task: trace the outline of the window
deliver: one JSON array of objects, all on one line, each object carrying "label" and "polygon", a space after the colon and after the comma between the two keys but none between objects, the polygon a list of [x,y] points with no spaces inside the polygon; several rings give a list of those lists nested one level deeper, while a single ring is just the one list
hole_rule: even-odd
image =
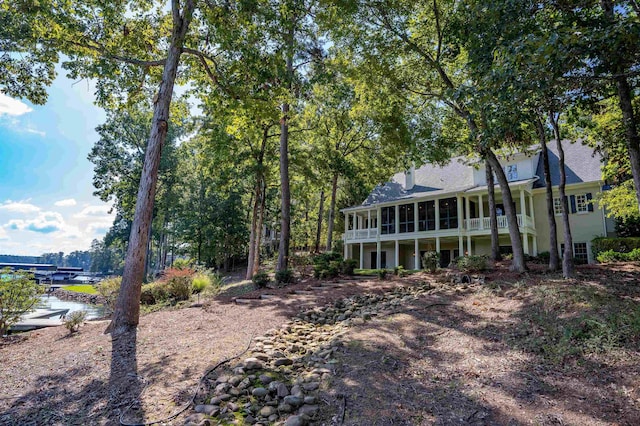
[{"label": "window", "polygon": [[381,234],[391,234],[395,233],[395,205],[390,207],[385,207],[381,208]]},{"label": "window", "polygon": [[435,201],[431,200],[431,201],[422,202],[418,203],[418,228],[419,232],[436,229],[435,214]]},{"label": "window", "polygon": [[457,203],[457,199],[454,197],[446,199],[440,200],[439,205],[440,229],[449,229],[458,228]]},{"label": "window", "polygon": [[562,205],[561,200],[558,196],[556,199],[555,197],[553,201],[554,213],[556,215],[561,215],[562,213]]},{"label": "window", "polygon": [[414,204],[407,204],[399,206],[399,233],[414,232],[415,230],[415,218],[414,213],[415,211]]},{"label": "window", "polygon": [[574,243],[574,258],[576,262],[580,264],[584,264],[588,263],[588,256],[587,243]]},{"label": "window", "polygon": [[513,181],[518,180],[518,178],[517,165],[509,165],[505,167],[505,173],[508,181]]},{"label": "window", "polygon": [[584,213],[588,212],[588,202],[586,194],[580,194],[582,195],[577,195],[575,196],[576,204],[576,209],[577,213]]}]

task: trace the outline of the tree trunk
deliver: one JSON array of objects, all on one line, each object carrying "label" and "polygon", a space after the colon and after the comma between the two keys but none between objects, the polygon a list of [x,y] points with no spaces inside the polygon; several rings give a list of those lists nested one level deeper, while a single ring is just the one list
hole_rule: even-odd
[{"label": "tree trunk", "polygon": [[[276,271],[285,271],[288,267],[290,236],[290,192],[289,169],[288,147],[289,135],[289,118],[290,104],[286,100],[282,105],[282,117],[280,121],[281,126],[280,145],[280,167],[281,189],[281,231],[279,252]],[[286,66],[288,94],[292,94],[293,72],[293,52],[294,28],[292,24],[288,33],[287,41]]]},{"label": "tree trunk", "polygon": [[319,253],[320,242],[321,236],[322,227],[323,215],[324,202],[325,194],[324,190],[322,190],[320,196],[320,204],[319,208],[317,226],[315,244],[314,248],[315,253]]},{"label": "tree trunk", "polygon": [[616,78],[616,85],[618,93],[619,105],[622,112],[626,143],[629,155],[631,168],[637,201],[639,210],[640,210],[640,138],[638,131],[636,120],[632,103],[632,91],[626,77],[621,76]]},{"label": "tree trunk", "polygon": [[486,165],[486,177],[488,192],[488,201],[490,217],[491,245],[491,260],[496,261],[500,261],[502,258],[499,247],[499,237],[497,219],[495,197],[495,183],[492,169],[489,163],[485,161]]},{"label": "tree trunk", "polygon": [[558,149],[559,165],[560,178],[559,187],[559,192],[562,208],[562,210],[564,249],[562,261],[563,278],[568,279],[573,278],[575,274],[573,255],[573,246],[571,230],[569,219],[569,206],[567,196],[565,195],[566,177],[566,173],[564,163],[564,151],[562,146],[561,137],[558,120],[559,114],[557,116],[553,113],[549,113],[549,117],[552,125]]},{"label": "tree trunk", "polygon": [[266,203],[266,184],[263,180],[262,194],[260,207],[257,226],[257,232],[255,242],[254,256],[253,267],[253,274],[257,273],[259,269],[260,265],[261,241],[263,224],[264,220],[264,215]]},{"label": "tree trunk", "polygon": [[332,251],[332,239],[334,230],[335,220],[335,209],[337,194],[337,185],[339,174],[337,171],[335,171],[332,180],[331,197],[328,220],[327,241],[326,251]]},{"label": "tree trunk", "polygon": [[500,186],[506,215],[508,223],[508,227],[513,253],[513,257],[512,264],[510,269],[515,272],[522,273],[526,271],[526,263],[525,265],[523,246],[517,220],[517,214],[509,186],[508,181],[499,161],[491,149],[487,148],[485,151],[485,158],[495,172]]},{"label": "tree trunk", "polygon": [[106,331],[111,333],[115,336],[135,329],[139,322],[141,285],[144,273],[147,240],[152,218],[154,198],[162,149],[167,134],[169,114],[175,80],[184,41],[192,16],[195,5],[193,0],[186,0],[181,16],[178,1],[174,0],[172,4],[173,22],[172,34],[162,77],[155,102],[150,134],[145,153],[145,158],[138,191],[134,219],[131,229],[121,286],[114,311],[113,318]]},{"label": "tree trunk", "polygon": [[252,196],[253,206],[250,234],[249,248],[247,268],[245,279],[249,280],[253,277],[256,243],[255,245],[257,234],[261,231],[257,227],[258,217],[258,213],[260,201],[259,193],[261,188],[261,183],[259,178],[257,176],[254,191],[254,195]]},{"label": "tree trunk", "polygon": [[557,227],[555,219],[554,199],[553,195],[552,184],[549,162],[549,158],[544,126],[542,121],[538,118],[536,118],[536,126],[540,142],[544,173],[546,195],[547,211],[547,216],[549,225],[550,239],[550,257],[548,267],[550,271],[556,271],[559,267],[559,258],[557,236]]}]

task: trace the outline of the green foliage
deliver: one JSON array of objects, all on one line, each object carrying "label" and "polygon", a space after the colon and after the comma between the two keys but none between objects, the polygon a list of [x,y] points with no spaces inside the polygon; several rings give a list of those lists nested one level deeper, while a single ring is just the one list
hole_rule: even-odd
[{"label": "green foliage", "polygon": [[455,259],[454,261],[456,265],[461,271],[466,272],[474,272],[483,271],[487,269],[488,265],[488,260],[486,256],[479,256],[474,255],[470,256],[462,256]]},{"label": "green foliage", "polygon": [[169,286],[167,282],[163,281],[158,281],[143,285],[141,289],[141,296],[140,300],[141,304],[146,305],[153,305],[165,302],[169,300],[171,296]]},{"label": "green foliage", "polygon": [[627,253],[632,251],[632,250],[640,248],[640,238],[636,237],[617,238],[599,237],[592,240],[592,251],[595,258],[598,259],[600,253],[607,251],[613,251],[619,253]]},{"label": "green foliage", "polygon": [[639,215],[638,202],[636,196],[634,185],[632,180],[628,180],[618,185],[607,191],[604,191],[598,198],[599,207],[606,209],[608,216],[623,219],[637,219]]},{"label": "green foliage", "polygon": [[400,265],[401,266],[396,266],[393,271],[394,275],[395,275],[401,278],[405,277],[409,275],[409,271],[405,270],[404,266]]},{"label": "green foliage", "polygon": [[549,263],[550,259],[550,252],[546,251],[544,251],[538,253],[537,257],[541,263],[546,264],[544,263]]},{"label": "green foliage", "polygon": [[0,269],[0,336],[5,335],[11,325],[19,321],[20,317],[25,313],[31,310],[36,304],[42,291],[42,287],[37,284],[33,279],[33,274],[28,272],[20,271],[13,271],[9,268]]},{"label": "green foliage", "polygon": [[81,293],[90,294],[98,294],[98,292],[95,286],[90,284],[88,285],[71,285],[63,286],[62,289],[64,290]]},{"label": "green foliage", "polygon": [[422,264],[423,268],[427,270],[431,273],[435,273],[439,265],[440,261],[440,253],[435,251],[428,251],[423,254],[422,259]]},{"label": "green foliage", "polygon": [[112,311],[114,310],[119,291],[121,285],[122,277],[113,277],[102,280],[96,287],[99,294],[104,297],[105,301],[105,305]]},{"label": "green foliage", "polygon": [[189,259],[188,259],[179,258],[174,260],[172,264],[172,268],[180,270],[190,270],[193,265],[193,260]]},{"label": "green foliage", "polygon": [[277,271],[275,274],[275,281],[280,284],[286,284],[293,283],[295,279],[294,274],[292,269],[283,269],[285,270]]},{"label": "green foliage", "polygon": [[316,255],[313,259],[314,269],[314,277],[323,279],[332,278],[338,275],[340,271],[340,262],[342,261],[342,257],[339,252],[331,251],[332,252],[327,252]]},{"label": "green foliage", "polygon": [[385,280],[387,277],[388,271],[385,269],[377,269],[376,272],[376,274],[379,280]]},{"label": "green foliage", "polygon": [[270,282],[271,280],[268,274],[269,273],[263,272],[265,271],[261,271],[257,273],[252,277],[252,282],[259,288],[263,288],[267,286]]},{"label": "green foliage", "polygon": [[69,331],[71,333],[78,332],[79,328],[84,322],[86,320],[87,312],[83,310],[77,310],[79,311],[74,311],[67,315],[64,321],[64,325]]},{"label": "green foliage", "polygon": [[617,237],[640,237],[640,217],[629,217],[625,218],[616,218],[615,230]]},{"label": "green foliage", "polygon": [[628,261],[632,262],[636,262],[640,261],[640,248],[636,248],[629,252],[617,252],[613,250],[607,250],[599,253],[596,258],[598,262],[603,263],[620,262],[624,262]]},{"label": "green foliage", "polygon": [[355,269],[358,264],[358,261],[354,259],[347,259],[340,262],[340,272],[345,275],[351,276],[355,275],[354,274]]},{"label": "green foliage", "polygon": [[211,276],[205,273],[196,273],[192,278],[192,287],[193,293],[198,294],[202,292],[208,288],[212,286],[212,281]]}]

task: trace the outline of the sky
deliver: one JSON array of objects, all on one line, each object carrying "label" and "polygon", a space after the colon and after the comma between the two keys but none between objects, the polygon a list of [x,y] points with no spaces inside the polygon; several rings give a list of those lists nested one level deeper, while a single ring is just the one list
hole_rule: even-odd
[{"label": "sky", "polygon": [[91,82],[85,80],[77,82],[70,80],[61,72],[48,91],[49,97],[45,106],[34,105],[25,100],[13,99],[0,92],[0,254],[8,254],[37,256],[43,253],[63,251],[67,254],[75,250],[87,250],[92,240],[102,238],[113,222],[114,214],[109,212],[110,206],[92,194],[93,164],[88,161],[87,156],[98,136],[95,129],[106,117],[104,111],[93,104],[95,88]]}]

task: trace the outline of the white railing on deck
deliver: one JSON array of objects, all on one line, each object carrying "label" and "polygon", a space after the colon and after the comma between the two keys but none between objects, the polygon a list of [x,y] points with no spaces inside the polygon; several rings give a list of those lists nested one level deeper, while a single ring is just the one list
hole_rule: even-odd
[{"label": "white railing on deck", "polygon": [[[490,229],[490,218],[486,216],[483,220],[483,228],[480,227],[480,218],[473,218],[465,220],[465,229],[471,231],[483,229],[488,230]],[[533,222],[531,217],[526,215],[524,216],[519,214],[517,215],[518,227],[528,227],[533,228]],[[508,223],[507,216],[497,216],[498,229],[508,229]]]}]

